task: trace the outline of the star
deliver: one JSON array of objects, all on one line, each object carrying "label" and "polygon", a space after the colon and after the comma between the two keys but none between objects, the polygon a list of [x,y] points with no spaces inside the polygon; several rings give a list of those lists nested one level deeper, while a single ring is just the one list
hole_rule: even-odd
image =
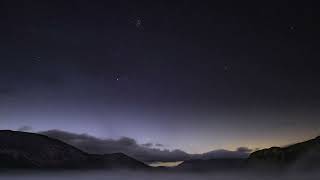
[{"label": "star", "polygon": [[137,28],[141,27],[142,22],[140,18],[139,17],[136,21],[136,26]]},{"label": "star", "polygon": [[119,81],[120,80],[120,76],[118,75],[116,75],[115,78],[116,81]]},{"label": "star", "polygon": [[293,31],[295,30],[295,26],[290,26],[290,30]]}]

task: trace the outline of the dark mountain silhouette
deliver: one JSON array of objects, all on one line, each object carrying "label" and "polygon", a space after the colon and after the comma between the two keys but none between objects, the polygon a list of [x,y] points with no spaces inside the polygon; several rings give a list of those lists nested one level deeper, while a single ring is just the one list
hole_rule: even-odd
[{"label": "dark mountain silhouette", "polygon": [[182,163],[180,165],[176,167],[177,170],[190,171],[221,171],[226,170],[230,171],[235,170],[240,170],[244,168],[246,164],[246,160],[244,159],[233,159],[229,158],[227,159],[214,159],[204,160],[200,159],[196,160],[189,160]]},{"label": "dark mountain silhouette", "polygon": [[[5,130],[0,130],[0,168],[9,168],[52,169],[72,169],[87,168],[95,169],[99,168],[108,169],[152,169],[143,163],[121,153],[107,154],[102,155],[96,154],[89,154],[59,140],[55,139],[39,134]],[[282,170],[282,168],[290,168],[307,170],[320,168],[320,137],[317,138],[285,147],[274,147],[257,151],[250,154],[249,158],[226,158],[204,159],[196,159],[188,160],[176,167],[169,170],[204,171],[226,171],[250,169],[254,167],[272,168]],[[168,170],[169,168],[152,168],[159,170]]]},{"label": "dark mountain silhouette", "polygon": [[251,153],[248,158],[218,158],[206,160],[207,159],[199,159],[189,160],[182,163],[176,168],[177,170],[198,171],[221,171],[225,170],[229,171],[236,170],[234,171],[243,170],[274,170],[278,171],[289,170],[316,170],[320,169],[320,137],[285,147],[272,147],[268,149],[264,149]]},{"label": "dark mountain silhouette", "polygon": [[283,148],[279,147],[272,147],[268,149],[263,149],[255,152],[250,155],[248,159],[248,163],[252,166],[258,167],[277,168],[290,168],[308,170],[318,168],[320,168],[320,135],[319,137],[303,142],[291,145]]},{"label": "dark mountain silhouette", "polygon": [[51,169],[60,168],[100,168],[113,169],[117,168],[138,169],[145,169],[149,167],[143,163],[121,153],[100,155],[87,153],[63,142],[43,135],[16,131],[0,130],[0,168],[47,168]]},{"label": "dark mountain silhouette", "polygon": [[248,157],[250,152],[246,151],[241,151],[239,150],[233,151],[222,149],[217,149],[219,150],[215,150],[201,154],[193,154],[189,156],[191,156],[189,160],[195,160],[200,159],[204,160],[217,159],[244,159]]}]

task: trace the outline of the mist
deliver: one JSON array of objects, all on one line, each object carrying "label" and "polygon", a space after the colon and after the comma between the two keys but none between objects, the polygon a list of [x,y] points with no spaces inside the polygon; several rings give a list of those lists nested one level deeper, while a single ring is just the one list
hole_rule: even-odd
[{"label": "mist", "polygon": [[110,172],[102,171],[86,171],[82,172],[78,171],[73,171],[69,172],[33,172],[35,173],[28,172],[10,173],[12,172],[4,173],[2,172],[0,175],[0,179],[13,180],[44,180],[42,179],[51,180],[68,180],[72,179],[83,180],[102,180],[106,179],[119,180],[147,180],[151,179],[156,180],[164,180],[162,179],[171,180],[181,179],[186,180],[210,180],[214,179],[221,180],[275,180],[273,179],[282,180],[299,180],[301,179],[316,180],[320,178],[320,173],[312,173],[308,172],[308,173],[302,172],[304,173],[293,172],[280,174],[268,173],[232,173],[227,171],[223,172],[213,173],[194,173],[172,172],[155,172],[115,171]]}]

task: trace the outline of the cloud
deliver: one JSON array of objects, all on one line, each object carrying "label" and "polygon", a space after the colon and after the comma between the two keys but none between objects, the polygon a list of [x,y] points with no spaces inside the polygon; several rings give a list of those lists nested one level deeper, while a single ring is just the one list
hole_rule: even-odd
[{"label": "cloud", "polygon": [[47,135],[47,136],[58,139],[74,146],[84,151],[91,153],[104,154],[121,152],[133,157],[139,160],[147,162],[150,161],[178,161],[182,159],[184,160],[189,158],[188,154],[180,150],[176,150],[170,151],[166,149],[162,150],[157,148],[152,148],[153,144],[152,143],[142,144],[138,144],[133,138],[123,137],[119,139],[102,139],[98,138],[85,134],[77,134],[63,131],[59,130],[48,130],[50,131],[38,132],[41,134]]},{"label": "cloud", "polygon": [[240,147],[236,150],[234,151],[222,149],[214,150],[206,153],[195,155],[192,157],[195,159],[208,159],[225,158],[247,158],[252,151],[252,150],[246,147]]},{"label": "cloud", "polygon": [[238,149],[237,147],[237,152],[249,153],[253,151],[254,150],[247,148],[249,147],[239,147]]},{"label": "cloud", "polygon": [[144,143],[146,144],[142,144],[142,146],[148,147],[152,147],[153,145],[153,143]]},{"label": "cloud", "polygon": [[19,131],[27,132],[31,132],[32,131],[32,127],[30,126],[23,126],[17,129]]},{"label": "cloud", "polygon": [[58,139],[74,146],[86,152],[100,154],[104,154],[122,152],[141,161],[148,162],[164,162],[183,161],[191,159],[201,159],[224,158],[246,158],[251,150],[245,147],[241,147],[234,151],[225,150],[223,149],[211,151],[207,153],[201,154],[189,154],[181,150],[173,150],[163,149],[163,144],[155,144],[151,143],[139,144],[134,139],[127,137],[123,137],[119,139],[102,139],[92,136],[85,134],[79,134],[58,130],[51,130],[47,131],[39,132],[41,134],[47,135],[47,136]]}]

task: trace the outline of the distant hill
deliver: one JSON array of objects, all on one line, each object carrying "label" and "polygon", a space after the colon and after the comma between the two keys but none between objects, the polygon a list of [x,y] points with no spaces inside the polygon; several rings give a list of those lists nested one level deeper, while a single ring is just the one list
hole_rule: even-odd
[{"label": "distant hill", "polygon": [[274,170],[278,171],[291,170],[320,170],[320,137],[317,138],[285,147],[273,147],[266,149],[264,149],[251,153],[248,158],[224,158],[202,159],[198,159],[188,160],[182,163],[174,169],[176,170],[191,171],[237,171],[242,170],[246,171],[265,170]]},{"label": "distant hill", "polygon": [[244,168],[246,164],[246,163],[245,159],[223,159],[219,158],[221,159],[217,159],[203,160],[202,159],[196,160],[189,160],[182,163],[178,166],[177,165],[176,170],[191,171],[222,171],[226,170],[229,171],[236,170],[240,170]]},{"label": "distant hill", "polygon": [[194,154],[190,155],[190,160],[193,159],[200,159],[204,160],[217,159],[245,159],[249,156],[249,152],[237,151],[233,151],[221,149],[217,150],[215,150],[201,154]]},{"label": "distant hill", "polygon": [[319,137],[303,142],[291,145],[283,148],[279,147],[272,147],[268,149],[263,149],[255,152],[249,155],[248,162],[251,166],[260,167],[285,168],[291,168],[307,170],[310,169],[320,168],[320,135]]},{"label": "distant hill", "polygon": [[121,153],[99,155],[93,154],[89,154],[78,149],[61,141],[39,134],[5,130],[0,130],[0,168],[47,168],[51,169],[60,168],[98,168],[113,169],[117,168],[134,169],[145,169],[149,167],[143,163]]}]

